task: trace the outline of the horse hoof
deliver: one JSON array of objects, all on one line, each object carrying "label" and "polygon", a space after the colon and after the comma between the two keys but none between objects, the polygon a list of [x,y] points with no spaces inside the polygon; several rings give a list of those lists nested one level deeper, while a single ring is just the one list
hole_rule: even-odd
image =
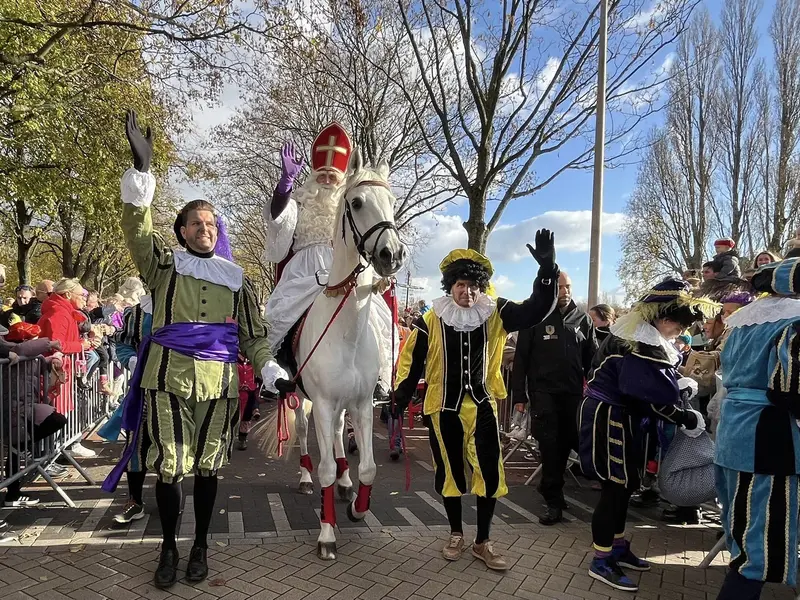
[{"label": "horse hoof", "polygon": [[305,495],[311,495],[314,493],[313,486],[313,482],[300,482],[298,490],[298,493]]},{"label": "horse hoof", "polygon": [[336,541],[332,542],[318,542],[317,556],[322,560],[332,561],[336,559]]},{"label": "horse hoof", "polygon": [[352,502],[347,505],[346,513],[349,520],[354,523],[362,521],[364,518],[364,514],[360,517],[356,516],[353,509],[353,504]]},{"label": "horse hoof", "polygon": [[348,502],[352,500],[353,489],[352,486],[343,486],[337,484],[337,491],[340,499],[348,501]]}]

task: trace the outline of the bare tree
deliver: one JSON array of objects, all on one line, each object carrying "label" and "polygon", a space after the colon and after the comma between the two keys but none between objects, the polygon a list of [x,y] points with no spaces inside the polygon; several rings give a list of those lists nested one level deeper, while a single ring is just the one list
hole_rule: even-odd
[{"label": "bare tree", "polygon": [[721,236],[730,236],[739,245],[747,244],[748,254],[752,256],[757,250],[752,228],[748,226],[748,216],[755,208],[759,193],[758,159],[763,150],[758,129],[758,90],[765,75],[763,64],[757,60],[757,54],[759,37],[756,28],[756,21],[762,6],[762,0],[730,0],[723,6],[720,35],[721,51],[721,83],[723,101],[718,103],[719,109],[718,119],[722,192],[727,201],[713,203],[716,233]]},{"label": "bare tree", "polygon": [[[501,4],[476,0],[424,0],[414,3],[397,0],[405,32],[413,46],[415,69],[393,64],[392,69],[403,82],[422,80],[444,134],[443,142],[427,139],[429,149],[459,184],[470,205],[469,219],[464,223],[471,248],[484,250],[488,236],[512,200],[533,195],[568,169],[587,168],[592,160],[591,124],[595,109],[599,4],[595,2],[565,4],[544,0],[510,0]],[[657,93],[663,82],[663,72],[652,67],[661,51],[670,45],[684,28],[695,0],[661,3],[649,13],[641,0],[612,0],[610,8],[607,102],[610,113],[608,134],[609,164],[614,164],[637,146],[635,127],[657,108]],[[537,159],[546,156],[560,157],[558,166],[548,172],[536,172]],[[420,125],[427,119],[424,114],[414,114]],[[489,205],[495,206],[487,221]]]},{"label": "bare tree", "polygon": [[718,163],[719,71],[719,48],[718,37],[707,11],[695,14],[690,26],[679,42],[667,87],[670,95],[665,126],[651,135],[650,145],[640,166],[636,186],[626,208],[627,216],[622,235],[623,258],[618,268],[629,295],[635,295],[641,288],[668,274],[681,274],[685,269],[699,269],[705,259],[713,215],[720,214],[714,195],[714,175]]},{"label": "bare tree", "polygon": [[767,248],[778,252],[796,224],[800,203],[800,158],[798,154],[798,142],[800,138],[800,4],[792,0],[778,0],[772,18],[769,30],[773,42],[775,67],[774,76],[775,132],[774,149],[774,203],[767,214]]}]

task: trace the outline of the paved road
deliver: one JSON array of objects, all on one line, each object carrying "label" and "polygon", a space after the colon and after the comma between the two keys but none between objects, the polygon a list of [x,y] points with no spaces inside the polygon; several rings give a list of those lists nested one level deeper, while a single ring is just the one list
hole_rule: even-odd
[{"label": "paved road", "polygon": [[[181,585],[173,591],[186,600],[197,598],[338,598],[450,599],[603,598],[632,597],[598,585],[586,576],[591,510],[597,495],[585,482],[568,481],[567,494],[571,507],[565,523],[551,529],[540,526],[536,517],[544,508],[534,487],[521,485],[534,467],[519,451],[507,464],[510,493],[498,506],[493,536],[515,566],[504,576],[493,573],[469,557],[452,564],[441,560],[441,541],[448,528],[441,502],[432,489],[432,467],[424,428],[407,429],[408,460],[389,461],[385,427],[375,419],[377,474],[370,513],[362,524],[348,522],[342,501],[337,504],[340,559],[333,566],[314,557],[320,495],[297,495],[297,454],[288,462],[265,457],[257,441],[266,420],[256,425],[248,451],[234,451],[233,463],[222,471],[216,508],[211,528],[212,577],[198,588]],[[67,508],[43,482],[32,483],[25,492],[43,499],[38,509],[0,511],[15,539],[0,545],[0,582],[5,583],[3,598],[107,598],[169,597],[149,585],[161,531],[153,495],[154,478],[148,477],[144,494],[148,516],[128,527],[116,528],[112,517],[125,503],[124,485],[114,497],[86,484],[74,470],[60,482],[79,507]],[[694,568],[714,543],[718,526],[713,520],[697,527],[668,527],[659,522],[657,510],[633,512],[630,522],[634,545],[658,566],[642,577],[640,598],[673,600],[715,598],[725,569],[720,565],[704,571]],[[119,451],[119,445],[89,441],[99,457],[80,461],[99,482],[107,473]],[[184,482],[184,510],[179,528],[179,543],[187,555],[193,532],[192,478]],[[468,535],[475,525],[474,499],[466,498],[464,514]],[[792,598],[791,591],[771,587],[763,597]],[[411,472],[411,489],[405,490],[406,468]],[[354,482],[357,457],[350,457]],[[723,555],[714,564],[724,565]]]}]

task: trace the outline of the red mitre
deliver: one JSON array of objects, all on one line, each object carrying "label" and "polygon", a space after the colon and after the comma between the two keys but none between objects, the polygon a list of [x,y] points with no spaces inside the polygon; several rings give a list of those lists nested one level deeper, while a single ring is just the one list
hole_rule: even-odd
[{"label": "red mitre", "polygon": [[346,173],[353,144],[343,126],[334,121],[329,124],[319,133],[312,146],[312,170],[317,171],[334,171],[342,174]]}]

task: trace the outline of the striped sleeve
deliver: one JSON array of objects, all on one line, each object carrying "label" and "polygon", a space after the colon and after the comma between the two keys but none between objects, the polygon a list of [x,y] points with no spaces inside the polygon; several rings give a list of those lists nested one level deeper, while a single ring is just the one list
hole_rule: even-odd
[{"label": "striped sleeve", "polygon": [[135,308],[125,310],[123,321],[123,328],[115,336],[117,358],[123,366],[127,368],[129,361],[136,353],[136,349],[140,340],[138,340],[139,320],[136,313],[142,313],[141,308],[137,305]]},{"label": "striped sleeve", "polygon": [[238,309],[237,320],[239,327],[239,336],[240,350],[253,365],[256,373],[260,373],[266,364],[273,359],[266,336],[267,332],[259,308],[255,291],[249,280],[245,278]]},{"label": "striped sleeve", "polygon": [[796,322],[784,329],[776,339],[775,346],[770,356],[770,378],[768,384],[767,397],[770,402],[791,412],[796,418],[800,418],[800,322]]},{"label": "striped sleeve", "polygon": [[412,331],[403,348],[398,362],[396,383],[395,388],[398,399],[402,402],[410,400],[420,380],[423,376],[428,352],[428,326],[422,317],[415,321],[412,327]]}]

